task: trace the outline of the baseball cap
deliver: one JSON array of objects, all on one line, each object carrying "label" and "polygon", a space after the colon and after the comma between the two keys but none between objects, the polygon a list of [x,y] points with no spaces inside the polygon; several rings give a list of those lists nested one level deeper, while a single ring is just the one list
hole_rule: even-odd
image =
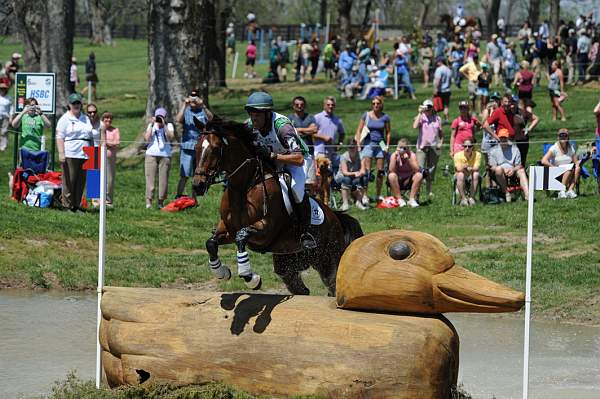
[{"label": "baseball cap", "polygon": [[167,110],[162,107],[160,107],[156,109],[154,115],[155,117],[159,117],[166,118],[167,114]]},{"label": "baseball cap", "polygon": [[458,103],[458,106],[459,108],[466,107],[468,108],[469,106],[469,102],[463,100]]},{"label": "baseball cap", "polygon": [[498,38],[498,35],[496,34],[492,34],[491,39],[493,40]]},{"label": "baseball cap", "polygon": [[507,138],[511,135],[510,134],[507,128],[502,128],[498,130],[497,135],[499,138],[503,138],[503,137]]},{"label": "baseball cap", "polygon": [[422,106],[427,107],[433,107],[433,102],[429,99],[427,99],[423,101]]},{"label": "baseball cap", "polygon": [[496,91],[495,91],[491,93],[490,98],[490,99],[495,100],[497,100],[501,98],[500,94]]},{"label": "baseball cap", "polygon": [[82,103],[83,98],[82,97],[79,93],[75,92],[73,93],[71,93],[68,97],[68,102],[69,104],[73,104],[77,102]]},{"label": "baseball cap", "polygon": [[12,58],[15,59],[20,59],[22,57],[20,53],[16,53],[16,52],[12,54]]}]

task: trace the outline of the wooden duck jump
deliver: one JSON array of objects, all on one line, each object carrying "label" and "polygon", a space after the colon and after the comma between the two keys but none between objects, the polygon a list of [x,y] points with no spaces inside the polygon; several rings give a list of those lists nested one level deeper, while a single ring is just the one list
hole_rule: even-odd
[{"label": "wooden duck jump", "polygon": [[[399,268],[396,263],[365,260],[370,266],[354,263],[339,266],[337,304],[364,309],[370,312],[340,309],[331,298],[324,297],[231,293],[214,293],[178,290],[107,287],[103,296],[100,341],[103,349],[102,358],[106,379],[111,387],[156,381],[184,384],[222,381],[253,393],[283,396],[312,394],[327,397],[447,398],[458,379],[459,336],[449,321],[440,314],[420,315],[397,314],[408,312],[436,313],[436,305],[447,312],[453,302],[460,312],[470,296],[443,288],[461,301],[439,300],[430,287],[440,287],[434,273],[429,280],[420,272],[418,278],[409,279],[405,272],[399,276],[410,282],[405,309],[398,290],[403,285],[399,279],[390,301],[383,300],[380,290],[369,296],[366,283],[359,291],[355,285],[382,280],[368,275],[377,268]],[[347,249],[347,253],[363,253],[360,248],[381,248],[380,259],[393,256],[418,260],[415,242],[440,242],[422,233],[389,231],[369,235],[357,240]],[[506,293],[508,303],[518,303],[519,294],[511,290],[503,291],[496,285],[490,285],[493,289],[484,307],[475,310],[493,311],[490,303],[504,303],[497,296]],[[422,309],[417,306],[417,286],[422,288]],[[342,262],[356,262],[357,258],[343,256]],[[404,247],[392,244],[415,238]],[[355,280],[355,284],[346,284],[345,275]],[[388,244],[375,245],[374,241],[383,241]],[[410,257],[398,254],[409,251]],[[372,309],[385,309],[380,314]],[[389,239],[397,234],[400,239]],[[354,269],[363,271],[350,273]]]}]

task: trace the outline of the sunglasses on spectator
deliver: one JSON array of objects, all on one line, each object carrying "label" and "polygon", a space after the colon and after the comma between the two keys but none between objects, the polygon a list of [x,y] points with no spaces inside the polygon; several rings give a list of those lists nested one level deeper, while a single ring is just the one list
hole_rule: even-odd
[{"label": "sunglasses on spectator", "polygon": [[560,135],[559,133],[559,138],[564,139],[569,137],[570,136],[566,133],[561,133]]},{"label": "sunglasses on spectator", "polygon": [[473,145],[464,145],[464,148],[473,148]]},{"label": "sunglasses on spectator", "polygon": [[93,110],[90,111],[89,109],[88,114],[97,114],[97,111]]},{"label": "sunglasses on spectator", "polygon": [[409,148],[405,146],[401,147],[399,147],[399,150],[402,151],[408,151]]}]

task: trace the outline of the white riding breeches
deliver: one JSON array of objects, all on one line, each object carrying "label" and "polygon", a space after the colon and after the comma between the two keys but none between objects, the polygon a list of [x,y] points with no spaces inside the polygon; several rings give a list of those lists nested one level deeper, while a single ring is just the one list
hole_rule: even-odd
[{"label": "white riding breeches", "polygon": [[301,203],[303,200],[305,189],[306,174],[308,167],[308,163],[310,160],[305,159],[303,165],[301,166],[285,165],[285,170],[289,172],[291,176],[291,186],[293,193],[293,198],[296,203]]}]

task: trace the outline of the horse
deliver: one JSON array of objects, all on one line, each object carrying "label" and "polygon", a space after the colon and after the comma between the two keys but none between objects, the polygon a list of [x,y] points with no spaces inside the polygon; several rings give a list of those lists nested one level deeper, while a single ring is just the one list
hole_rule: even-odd
[{"label": "horse", "polygon": [[275,166],[258,158],[254,151],[249,132],[244,124],[215,118],[206,125],[195,119],[195,124],[202,133],[196,147],[196,161],[192,187],[199,196],[204,196],[220,174],[224,173],[226,183],[220,206],[220,219],[213,234],[206,242],[206,248],[209,254],[209,267],[218,279],[230,279],[231,271],[218,258],[218,246],[235,243],[237,248],[238,274],[250,289],[260,289],[262,280],[258,274],[251,272],[250,261],[246,248],[262,253],[272,253],[274,271],[283,281],[290,293],[297,295],[306,295],[310,293],[299,273],[312,266],[319,274],[330,296],[334,296],[338,263],[342,254],[351,241],[364,234],[357,220],[342,212],[333,211],[322,203],[319,204],[324,216],[323,224],[311,226],[311,232],[315,237],[317,244],[315,249],[304,250],[299,241],[300,232],[295,227],[294,219],[286,209],[278,172]]}]

